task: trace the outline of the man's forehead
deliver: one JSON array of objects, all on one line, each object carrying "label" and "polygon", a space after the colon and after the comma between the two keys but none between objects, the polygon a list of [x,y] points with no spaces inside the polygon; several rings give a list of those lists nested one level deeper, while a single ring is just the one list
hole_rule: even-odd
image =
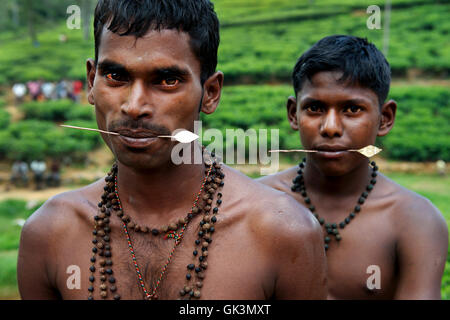
[{"label": "man's forehead", "polygon": [[161,59],[170,60],[170,59],[188,63],[195,63],[196,58],[190,46],[190,38],[187,33],[173,29],[149,30],[146,34],[141,37],[137,37],[133,35],[122,35],[112,32],[104,27],[101,36],[98,57],[98,61],[106,60],[115,61],[124,65]]}]

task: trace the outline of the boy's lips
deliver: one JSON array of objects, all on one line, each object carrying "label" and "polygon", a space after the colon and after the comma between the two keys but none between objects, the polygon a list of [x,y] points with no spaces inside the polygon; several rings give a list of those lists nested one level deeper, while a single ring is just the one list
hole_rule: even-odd
[{"label": "boy's lips", "polygon": [[343,157],[351,148],[339,145],[320,145],[314,148],[314,149],[318,151],[316,154],[319,156],[329,159],[337,159]]}]

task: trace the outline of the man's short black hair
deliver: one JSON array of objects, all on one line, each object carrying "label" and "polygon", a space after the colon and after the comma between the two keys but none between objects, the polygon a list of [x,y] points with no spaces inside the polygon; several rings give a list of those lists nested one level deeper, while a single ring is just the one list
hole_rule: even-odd
[{"label": "man's short black hair", "polygon": [[344,75],[338,80],[344,82],[348,81],[352,84],[356,84],[370,89],[375,92],[378,97],[380,106],[383,104],[387,97],[389,91],[391,78],[391,73],[389,64],[382,53],[372,44],[365,39],[352,36],[342,35],[335,35],[325,37],[316,43],[297,60],[292,76],[296,96],[301,89],[305,79],[311,80],[314,74],[323,71],[341,71]]},{"label": "man's short black hair", "polygon": [[187,33],[190,37],[190,45],[194,53],[201,63],[201,84],[215,72],[217,64],[217,54],[219,42],[219,22],[212,3],[208,0],[99,0],[96,7],[94,21],[95,53],[95,61],[98,62],[98,53],[101,35],[104,27],[113,32],[122,36],[133,35],[137,38],[143,36],[150,30],[176,29]]}]

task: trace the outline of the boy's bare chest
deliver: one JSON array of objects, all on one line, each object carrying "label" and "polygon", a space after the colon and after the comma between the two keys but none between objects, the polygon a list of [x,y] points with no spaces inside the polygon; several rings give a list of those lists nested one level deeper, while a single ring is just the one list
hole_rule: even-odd
[{"label": "boy's bare chest", "polygon": [[330,237],[329,247],[327,251],[329,298],[334,299],[391,299],[395,293],[397,268],[396,261],[395,228],[391,223],[386,212],[366,208],[366,212],[362,212],[342,229],[338,227],[340,238],[339,242],[334,235],[328,235],[325,229],[324,235]]}]

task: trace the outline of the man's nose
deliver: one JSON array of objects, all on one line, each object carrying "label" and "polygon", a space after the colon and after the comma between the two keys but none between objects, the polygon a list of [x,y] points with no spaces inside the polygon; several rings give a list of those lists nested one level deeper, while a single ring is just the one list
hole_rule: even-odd
[{"label": "man's nose", "polygon": [[343,129],[340,117],[338,111],[333,108],[330,108],[323,118],[321,124],[320,130],[320,134],[324,137],[330,137],[328,138],[338,137],[342,136],[343,132]]},{"label": "man's nose", "polygon": [[121,111],[126,114],[130,117],[136,120],[142,118],[147,117],[151,117],[153,114],[153,109],[151,105],[151,96],[149,88],[146,85],[144,81],[137,80],[131,85],[127,101],[124,102],[121,107]]}]

